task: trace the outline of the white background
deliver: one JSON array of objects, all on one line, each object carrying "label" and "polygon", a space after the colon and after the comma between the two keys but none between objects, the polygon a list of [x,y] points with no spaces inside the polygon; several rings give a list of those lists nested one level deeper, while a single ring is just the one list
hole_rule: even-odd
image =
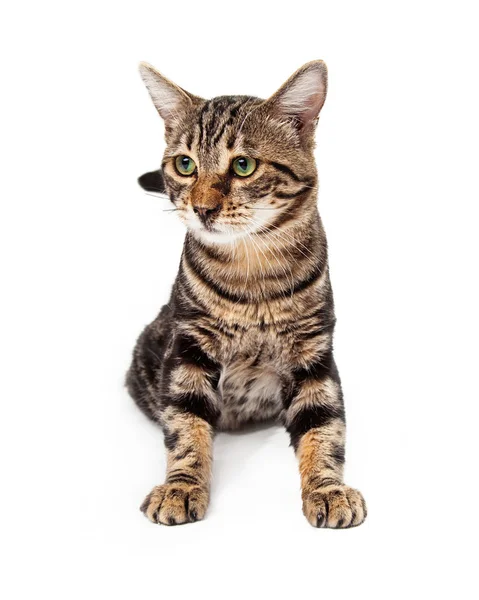
[{"label": "white background", "polygon": [[[478,123],[477,19],[471,2],[183,2],[11,2],[4,5],[1,20],[1,234],[2,280],[1,523],[3,599],[198,598],[477,598],[478,483],[477,283]],[[137,411],[122,385],[136,337],[167,299],[178,265],[184,231],[165,201],[143,194],[135,178],[159,165],[164,147],[162,125],[137,74],[137,63],[144,59],[191,92],[204,97],[234,93],[268,96],[299,66],[316,57],[327,61],[331,88],[318,127],[319,204],[327,232],[338,320],[335,350],[345,388],[348,425],[346,482],[363,490],[370,512],[363,527],[342,531],[312,529],[302,515],[297,467],[286,434],[278,427],[216,438],[213,495],[206,521],[181,527],[154,527],[137,510],[145,495],[164,478],[164,452],[161,432]]]}]

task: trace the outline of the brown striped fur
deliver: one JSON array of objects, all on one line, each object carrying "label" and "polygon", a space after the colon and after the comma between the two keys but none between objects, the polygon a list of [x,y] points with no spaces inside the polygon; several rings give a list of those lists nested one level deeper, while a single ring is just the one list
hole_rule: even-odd
[{"label": "brown striped fur", "polygon": [[[326,94],[327,78],[325,63],[313,61],[300,69],[267,101],[245,96],[225,96],[205,101],[182,90],[148,65],[141,65],[141,73],[157,109],[164,120],[167,146],[160,171],[139,178],[144,188],[168,194],[178,215],[188,228],[179,271],[169,302],[139,338],[127,378],[128,390],[145,413],[163,426],[168,455],[167,480],[148,495],[141,508],[150,520],[169,525],[203,519],[208,504],[214,431],[236,429],[247,423],[278,419],[284,422],[299,460],[304,513],[311,524],[321,527],[347,527],[361,524],[367,513],[361,494],[343,484],[345,421],[341,385],[331,349],[335,320],[328,266],[326,238],[317,209],[317,174],[313,157],[315,125]],[[256,170],[246,178],[236,175],[231,166],[237,157],[256,159]],[[194,161],[195,171],[187,176],[178,172],[176,158],[183,155]]]}]

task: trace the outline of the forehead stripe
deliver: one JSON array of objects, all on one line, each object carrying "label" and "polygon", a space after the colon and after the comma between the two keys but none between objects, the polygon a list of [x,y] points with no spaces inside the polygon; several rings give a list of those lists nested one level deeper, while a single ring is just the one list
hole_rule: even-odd
[{"label": "forehead stripe", "polygon": [[204,136],[204,116],[207,111],[209,107],[209,103],[207,102],[206,102],[201,111],[198,119],[199,127],[198,146],[202,145],[202,141]]},{"label": "forehead stripe", "polygon": [[227,127],[232,125],[236,117],[241,106],[246,102],[243,98],[242,100],[231,105],[230,104],[228,116],[224,116],[224,121],[221,127],[218,128],[216,134],[212,138],[211,145],[216,145],[223,136]]}]

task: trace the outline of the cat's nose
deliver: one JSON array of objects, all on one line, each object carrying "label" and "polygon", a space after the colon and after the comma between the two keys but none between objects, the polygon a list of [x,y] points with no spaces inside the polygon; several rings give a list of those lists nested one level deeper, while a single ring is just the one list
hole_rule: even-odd
[{"label": "cat's nose", "polygon": [[222,193],[214,188],[212,186],[216,180],[211,177],[203,177],[198,179],[197,184],[193,187],[191,195],[191,204],[194,212],[205,226],[210,224],[212,220],[216,217],[221,210],[224,198]]},{"label": "cat's nose", "polygon": [[214,206],[194,206],[193,209],[194,213],[198,215],[201,221],[205,224],[212,220],[215,215],[218,214],[221,209],[221,203],[218,203]]}]

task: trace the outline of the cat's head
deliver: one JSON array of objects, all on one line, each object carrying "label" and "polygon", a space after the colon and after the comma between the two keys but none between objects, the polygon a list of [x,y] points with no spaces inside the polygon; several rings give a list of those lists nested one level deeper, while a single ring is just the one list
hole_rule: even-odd
[{"label": "cat's head", "polygon": [[326,96],[327,86],[327,70],[323,61],[312,61],[296,71],[277,92],[267,100],[246,96],[225,96],[205,100],[190,94],[167,79],[146,63],[140,64],[140,72],[155,106],[165,123],[166,148],[160,170],[139,177],[139,184],[146,190],[166,193],[174,205],[180,218],[194,235],[207,243],[229,243],[239,238],[274,227],[297,213],[315,194],[317,178],[313,154],[315,126]]}]

